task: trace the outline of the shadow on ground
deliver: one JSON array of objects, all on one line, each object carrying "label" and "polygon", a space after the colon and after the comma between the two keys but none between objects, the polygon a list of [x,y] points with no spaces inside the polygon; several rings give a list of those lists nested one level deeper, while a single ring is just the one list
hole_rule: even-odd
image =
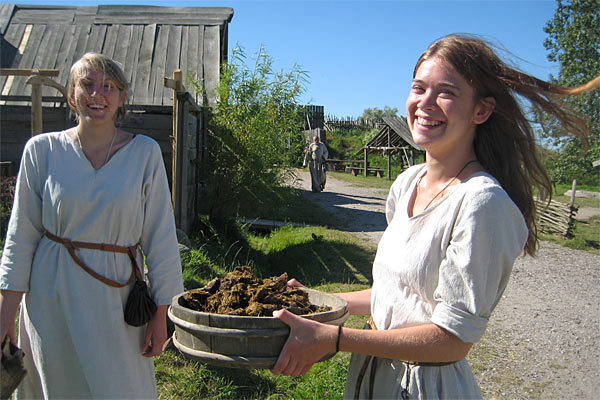
[{"label": "shadow on ground", "polygon": [[[343,193],[329,192],[313,193],[307,190],[301,190],[304,197],[316,204],[327,211],[333,213],[339,222],[334,228],[349,232],[380,232],[384,231],[387,225],[385,217],[383,199],[376,197],[355,195],[351,195]],[[369,210],[371,208],[376,210]]]}]

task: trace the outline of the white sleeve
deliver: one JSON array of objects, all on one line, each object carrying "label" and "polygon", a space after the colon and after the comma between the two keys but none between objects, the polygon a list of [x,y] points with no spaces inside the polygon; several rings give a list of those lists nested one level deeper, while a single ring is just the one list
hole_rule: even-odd
[{"label": "white sleeve", "polygon": [[145,209],[141,240],[141,246],[146,258],[146,263],[148,267],[148,276],[153,297],[157,305],[163,305],[170,304],[172,297],[184,291],[182,280],[182,271],[170,193],[164,165],[158,144],[153,143],[151,160],[147,168],[143,191]]},{"label": "white sleeve", "polygon": [[523,252],[528,232],[522,213],[504,192],[499,188],[495,191],[481,192],[465,200],[458,211],[457,220],[439,270],[439,282],[433,297],[437,303],[430,321],[452,333],[465,342],[474,343],[481,339],[485,331],[490,316],[505,290],[516,257]]},{"label": "white sleeve", "polygon": [[403,173],[396,178],[396,179],[390,188],[387,198],[386,203],[385,212],[386,218],[388,225],[392,220],[395,213],[398,202],[399,202],[402,190],[402,183]]},{"label": "white sleeve", "polygon": [[42,196],[43,180],[46,181],[45,172],[39,169],[44,166],[38,159],[39,153],[50,151],[38,137],[34,137],[27,142],[22,157],[18,176],[16,181],[13,207],[8,227],[0,269],[0,289],[4,289],[25,292],[29,291],[29,283],[33,259],[36,249],[43,234],[42,215]]}]

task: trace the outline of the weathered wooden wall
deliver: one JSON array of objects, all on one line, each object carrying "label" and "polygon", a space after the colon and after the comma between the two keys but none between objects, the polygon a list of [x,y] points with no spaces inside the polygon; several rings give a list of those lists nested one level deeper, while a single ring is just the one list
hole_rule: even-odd
[{"label": "weathered wooden wall", "polygon": [[[172,152],[171,136],[172,132],[172,122],[171,107],[146,107],[142,109],[134,107],[129,114],[125,121],[121,124],[121,128],[129,132],[137,134],[143,134],[153,138],[158,142],[161,148],[169,180],[171,176]],[[12,172],[15,176],[17,173],[25,143],[31,136],[31,106],[19,106],[3,105],[0,117],[0,132],[1,136],[0,160],[13,162]],[[70,115],[70,111],[64,107],[43,107],[43,131],[48,132],[64,130],[76,125]]]}]

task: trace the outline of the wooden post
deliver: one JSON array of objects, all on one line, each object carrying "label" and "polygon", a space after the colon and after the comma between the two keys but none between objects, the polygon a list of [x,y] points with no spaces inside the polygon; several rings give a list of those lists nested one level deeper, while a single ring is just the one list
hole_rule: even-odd
[{"label": "wooden post", "polygon": [[178,69],[173,72],[173,79],[165,77],[163,79],[163,84],[165,87],[173,89],[172,127],[173,133],[171,137],[172,143],[172,174],[171,185],[172,203],[174,208],[176,225],[178,225],[179,212],[177,208],[177,195],[179,188],[177,184],[177,146],[178,138],[181,133],[177,131],[179,126],[178,121],[180,116],[178,115],[179,107],[177,93],[184,90],[182,82],[182,73],[180,69]]},{"label": "wooden post", "polygon": [[364,150],[364,154],[363,158],[364,162],[363,161],[364,172],[363,170],[365,178],[367,175],[368,177],[368,156],[367,149],[365,146]]},{"label": "wooden post", "polygon": [[60,91],[66,99],[67,97],[67,89],[61,85],[42,75],[42,71],[35,69],[30,71],[30,75],[25,83],[32,85],[31,102],[32,102],[31,111],[31,134],[34,136],[43,132],[43,122],[42,99],[42,86],[44,85],[52,87]]},{"label": "wooden post", "polygon": [[[40,83],[36,82],[29,82],[30,81],[35,81],[31,78],[28,82],[32,85],[31,100],[32,104],[31,109],[31,136],[34,136],[38,134],[42,133],[43,129],[42,108],[42,88]],[[33,78],[36,76],[34,72]]]},{"label": "wooden post", "polygon": [[[388,180],[391,180],[391,166],[392,168],[391,162],[392,154],[391,150],[388,150],[387,157],[387,170]],[[387,137],[388,141],[387,146],[391,148],[392,145],[391,140],[391,129],[389,126],[387,129]]]},{"label": "wooden post", "polygon": [[570,205],[572,207],[574,207],[575,202],[577,182],[576,179],[574,179],[572,185],[572,189]]}]

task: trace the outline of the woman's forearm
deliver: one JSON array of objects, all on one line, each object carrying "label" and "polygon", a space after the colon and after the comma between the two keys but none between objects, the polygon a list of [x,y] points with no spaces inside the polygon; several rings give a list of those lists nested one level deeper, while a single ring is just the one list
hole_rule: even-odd
[{"label": "woman's forearm", "polygon": [[6,335],[10,336],[13,342],[16,342],[16,317],[23,294],[23,292],[7,290],[0,290],[0,340],[3,340]]},{"label": "woman's forearm", "polygon": [[366,354],[381,357],[406,361],[429,362],[447,362],[460,360],[466,356],[472,345],[461,340],[455,335],[432,323],[405,328],[375,331],[343,328],[340,340],[340,350],[348,352]]},{"label": "woman's forearm", "polygon": [[367,289],[362,291],[339,293],[334,293],[339,297],[347,301],[348,305],[348,310],[351,315],[369,315],[370,313],[371,289]]}]

